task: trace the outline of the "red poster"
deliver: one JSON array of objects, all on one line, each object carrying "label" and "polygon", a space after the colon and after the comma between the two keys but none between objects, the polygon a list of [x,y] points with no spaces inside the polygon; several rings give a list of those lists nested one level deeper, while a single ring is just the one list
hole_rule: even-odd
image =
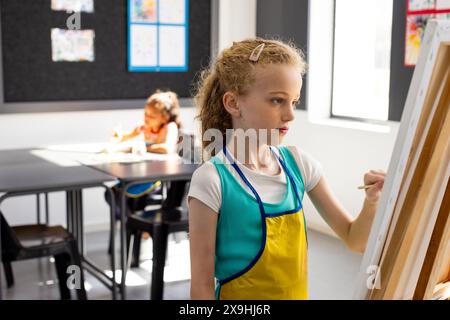
[{"label": "red poster", "polygon": [[404,62],[406,67],[414,67],[417,63],[420,51],[421,43],[428,20],[432,18],[443,19],[450,19],[450,0],[407,0],[407,14],[405,48],[405,55]]}]

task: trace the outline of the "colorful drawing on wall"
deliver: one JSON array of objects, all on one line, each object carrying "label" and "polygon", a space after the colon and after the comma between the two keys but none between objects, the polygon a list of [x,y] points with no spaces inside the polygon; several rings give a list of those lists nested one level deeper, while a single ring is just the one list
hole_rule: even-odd
[{"label": "colorful drawing on wall", "polygon": [[51,30],[52,56],[52,60],[55,62],[69,61],[67,62],[77,62],[86,61],[90,62],[94,61],[94,41],[95,35],[94,30],[69,30],[53,28]]},{"label": "colorful drawing on wall", "polygon": [[409,10],[412,11],[428,10],[436,8],[435,7],[435,0],[409,0]]},{"label": "colorful drawing on wall", "polygon": [[412,15],[407,17],[407,33],[406,40],[405,63],[407,66],[411,66],[417,63],[420,52],[421,43],[425,30],[426,25],[431,15]]},{"label": "colorful drawing on wall", "polygon": [[128,70],[132,72],[186,72],[188,68],[188,20],[189,0],[128,0]]},{"label": "colorful drawing on wall", "polygon": [[436,0],[436,10],[446,10],[450,9],[450,0]]},{"label": "colorful drawing on wall", "polygon": [[436,19],[450,19],[450,0],[407,0],[407,15],[405,45],[404,65],[408,67],[413,67],[417,64],[419,57],[421,44],[428,20],[435,18]]},{"label": "colorful drawing on wall", "polygon": [[63,11],[82,12],[93,13],[94,11],[94,0],[52,0],[51,3],[51,9],[55,11]]},{"label": "colorful drawing on wall", "polygon": [[147,22],[157,22],[157,0],[130,0],[131,21],[132,23]]}]

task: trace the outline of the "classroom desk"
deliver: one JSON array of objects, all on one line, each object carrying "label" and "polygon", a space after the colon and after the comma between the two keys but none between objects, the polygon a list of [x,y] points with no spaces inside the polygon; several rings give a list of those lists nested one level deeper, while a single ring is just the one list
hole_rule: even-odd
[{"label": "classroom desk", "polygon": [[[112,277],[107,275],[85,256],[84,243],[82,199],[82,190],[87,188],[102,187],[112,194],[111,190],[105,183],[116,181],[115,177],[83,165],[73,166],[61,166],[33,154],[34,149],[23,149],[21,150],[8,150],[0,151],[0,193],[4,193],[0,197],[0,204],[8,198],[19,196],[60,191],[66,191],[67,229],[76,237],[85,270],[92,274],[112,291],[112,298],[116,298],[114,240],[111,261]],[[110,211],[111,219],[111,233],[115,225],[114,201]],[[0,283],[0,299],[2,298],[1,281]]]},{"label": "classroom desk", "polygon": [[[185,163],[180,159],[171,159],[163,161],[148,161],[136,163],[129,163],[125,164],[117,163],[110,163],[91,166],[95,168],[119,179],[121,182],[125,191],[132,186],[141,183],[150,182],[159,180],[163,182],[186,180],[190,180],[194,171],[199,166],[196,164],[189,164]],[[125,212],[126,199],[124,191],[120,204],[121,208],[120,231],[121,262],[122,276],[120,284],[120,290],[124,300],[126,297],[125,277],[127,270],[127,259],[125,249],[126,244]],[[151,295],[151,299],[162,299],[162,277],[156,272],[152,272]],[[165,263],[162,261],[153,261],[154,267],[160,263]]]}]

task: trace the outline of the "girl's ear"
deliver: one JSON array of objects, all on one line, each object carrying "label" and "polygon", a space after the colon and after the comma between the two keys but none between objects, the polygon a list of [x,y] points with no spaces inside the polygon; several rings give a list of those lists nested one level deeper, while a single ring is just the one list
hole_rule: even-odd
[{"label": "girl's ear", "polygon": [[228,113],[229,113],[234,117],[240,117],[241,115],[240,109],[237,102],[237,96],[234,92],[230,91],[227,91],[224,95],[222,99],[223,104]]}]

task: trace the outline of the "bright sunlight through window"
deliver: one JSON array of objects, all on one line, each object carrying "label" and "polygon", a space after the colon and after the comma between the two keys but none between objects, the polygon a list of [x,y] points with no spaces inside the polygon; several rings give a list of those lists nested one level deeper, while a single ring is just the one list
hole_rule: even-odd
[{"label": "bright sunlight through window", "polygon": [[377,120],[388,120],[389,102],[390,70],[391,39],[393,0],[336,0],[335,15],[335,32],[332,115],[339,116]]}]

